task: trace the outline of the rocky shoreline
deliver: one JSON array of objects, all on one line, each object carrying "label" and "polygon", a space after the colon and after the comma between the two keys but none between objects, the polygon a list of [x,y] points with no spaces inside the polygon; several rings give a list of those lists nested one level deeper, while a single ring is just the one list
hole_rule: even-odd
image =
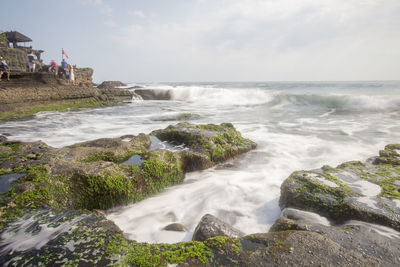
[{"label": "rocky shoreline", "polygon": [[128,90],[106,86],[98,88],[94,87],[92,80],[93,69],[88,68],[76,68],[76,81],[75,85],[69,84],[64,80],[51,73],[43,72],[28,73],[24,72],[20,72],[12,73],[10,81],[0,81],[0,120],[4,120],[17,119],[32,116],[38,112],[43,111],[65,111],[69,109],[89,107],[97,107],[115,105],[124,101],[131,101],[134,94]]},{"label": "rocky shoreline", "polygon": [[[183,180],[186,172],[206,169],[255,148],[255,143],[242,137],[229,122],[218,125],[196,125],[183,122],[146,134],[99,139],[57,149],[48,146],[42,142],[11,142],[2,137],[0,148],[0,180],[9,182],[2,184],[2,195],[0,213],[0,263],[7,265],[43,265],[60,266],[64,264],[82,266],[116,264],[138,266],[165,266],[172,263],[181,266],[291,266],[394,266],[400,264],[400,235],[399,231],[400,211],[400,145],[389,145],[376,157],[363,162],[348,162],[335,167],[325,166],[316,170],[295,172],[282,184],[280,203],[282,213],[268,233],[245,235],[212,215],[205,215],[194,230],[193,241],[174,244],[155,244],[139,243],[126,239],[121,231],[113,222],[106,219],[104,211],[112,207],[141,200]],[[174,151],[161,149],[156,145],[165,140],[172,145],[186,145]],[[170,231],[187,231],[183,225],[175,224],[164,227]]]}]

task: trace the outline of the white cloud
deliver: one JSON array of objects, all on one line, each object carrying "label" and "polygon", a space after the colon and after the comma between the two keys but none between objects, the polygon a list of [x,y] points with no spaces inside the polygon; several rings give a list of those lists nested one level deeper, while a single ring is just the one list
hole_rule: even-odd
[{"label": "white cloud", "polygon": [[[399,58],[400,53],[397,48],[400,42],[399,27],[400,1],[392,0],[324,0],[219,0],[217,6],[208,1],[210,8],[208,12],[194,15],[189,20],[177,22],[172,19],[165,21],[154,20],[120,27],[118,32],[113,37],[121,46],[132,50],[136,62],[142,62],[141,68],[137,70],[139,75],[148,76],[145,72],[149,72],[161,79],[178,80],[228,80],[239,79],[243,80],[352,79],[385,78],[395,76],[400,65],[393,57]],[[156,63],[163,73],[156,73],[154,67]],[[206,6],[207,1],[199,1]],[[382,75],[386,66],[388,71]]]},{"label": "white cloud", "polygon": [[144,18],[147,16],[143,13],[144,12],[140,10],[136,10],[134,11],[129,13],[130,15],[135,16],[140,18]]}]

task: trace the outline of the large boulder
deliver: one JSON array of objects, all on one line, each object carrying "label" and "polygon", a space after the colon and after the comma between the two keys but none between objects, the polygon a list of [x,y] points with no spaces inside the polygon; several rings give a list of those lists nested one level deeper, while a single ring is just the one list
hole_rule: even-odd
[{"label": "large boulder", "polygon": [[[271,228],[271,233],[282,233],[287,232],[298,233],[302,233],[311,239],[313,236],[317,237],[316,233],[322,237],[331,244],[328,248],[319,247],[309,248],[309,255],[306,255],[306,260],[313,261],[316,265],[318,260],[323,266],[333,264],[332,260],[347,261],[346,265],[350,264],[359,266],[356,262],[367,264],[367,262],[376,266],[396,266],[400,264],[400,232],[387,227],[354,220],[349,221],[344,224],[332,226],[324,224],[325,219],[316,214],[299,210],[291,209],[289,215],[282,211],[282,217],[279,218]],[[327,251],[327,250],[338,248],[335,256],[331,251]],[[292,247],[288,249],[295,254],[296,248]],[[289,218],[295,213],[297,218]],[[306,243],[313,242],[315,240],[310,240]],[[324,253],[326,253],[326,257],[323,257]],[[320,260],[314,259],[320,257]]]},{"label": "large boulder", "polygon": [[245,235],[243,233],[224,222],[212,215],[206,213],[201,219],[199,223],[195,229],[192,240],[199,241],[203,241],[209,238],[219,236],[223,236],[235,238]]},{"label": "large boulder", "polygon": [[248,139],[242,137],[241,133],[237,131],[231,123],[222,123],[219,125],[207,124],[209,125],[197,125],[186,122],[182,122],[175,125],[171,125],[164,129],[153,131],[151,134],[163,141],[166,141],[178,145],[183,145],[189,149],[190,153],[183,154],[184,158],[184,169],[192,170],[196,168],[204,166],[206,168],[242,154],[256,148],[257,144]]},{"label": "large boulder", "polygon": [[283,208],[291,207],[314,212],[327,217],[335,223],[342,223],[348,220],[358,220],[385,225],[400,231],[400,180],[399,178],[400,168],[398,164],[400,157],[399,151],[400,145],[388,145],[385,149],[380,152],[380,156],[363,163],[358,161],[348,162],[342,164],[335,168],[325,166],[320,169],[309,171],[298,171],[293,173],[289,178],[285,180],[281,187],[280,207]]}]

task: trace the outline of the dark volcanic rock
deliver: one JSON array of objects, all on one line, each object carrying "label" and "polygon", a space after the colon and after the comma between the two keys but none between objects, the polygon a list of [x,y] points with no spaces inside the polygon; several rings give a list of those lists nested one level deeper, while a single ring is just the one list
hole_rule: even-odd
[{"label": "dark volcanic rock", "polygon": [[[305,231],[317,233],[324,236],[336,247],[342,247],[336,257],[345,258],[351,254],[357,257],[361,256],[366,259],[370,258],[371,262],[376,262],[377,266],[396,266],[400,264],[400,233],[390,228],[378,225],[357,221],[349,221],[342,225],[338,226],[329,226],[312,222],[309,220],[292,220],[281,216],[276,222],[270,230],[274,232],[286,231],[298,232]],[[315,248],[310,252],[317,256],[323,248]],[[325,266],[330,259],[326,257],[327,262],[321,264]],[[302,211],[297,212],[302,213]]]},{"label": "dark volcanic rock", "polygon": [[113,88],[122,86],[126,86],[127,85],[119,81],[105,81],[103,82],[99,85],[96,87],[100,89],[106,88],[104,89],[111,89]]},{"label": "dark volcanic rock", "polygon": [[244,235],[243,233],[226,223],[211,215],[206,213],[201,219],[194,232],[192,240],[199,241],[203,241],[211,237],[221,236],[225,236],[234,238],[239,237]]},{"label": "dark volcanic rock", "polygon": [[179,223],[174,223],[170,224],[163,228],[163,230],[170,231],[184,232],[188,232],[188,229],[183,225]]},{"label": "dark volcanic rock", "polygon": [[135,93],[140,96],[141,96],[143,100],[171,100],[172,96],[170,91],[169,90],[153,89],[137,89],[133,92]]},{"label": "dark volcanic rock", "polygon": [[59,211],[48,209],[41,209],[34,213],[28,213],[23,216],[5,228],[1,230],[0,263],[3,266],[36,266],[40,265],[57,266],[67,262],[72,265],[91,266],[103,266],[115,262],[107,254],[106,248],[114,239],[120,235],[120,231],[118,227],[99,213],[91,213],[71,210],[67,211]]}]

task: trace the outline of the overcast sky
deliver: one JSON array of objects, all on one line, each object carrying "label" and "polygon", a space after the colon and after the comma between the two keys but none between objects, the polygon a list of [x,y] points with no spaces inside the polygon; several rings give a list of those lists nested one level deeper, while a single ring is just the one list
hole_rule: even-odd
[{"label": "overcast sky", "polygon": [[71,0],[67,1],[47,0],[1,0],[2,17],[0,31],[17,30],[33,39],[33,48],[45,50],[43,57],[46,64],[52,59],[60,61],[62,47],[69,54],[71,63],[83,67],[91,67],[95,70],[94,79],[97,83],[104,80],[120,80],[126,82],[209,81],[283,81],[338,80],[400,80],[400,0],[140,0]]}]

